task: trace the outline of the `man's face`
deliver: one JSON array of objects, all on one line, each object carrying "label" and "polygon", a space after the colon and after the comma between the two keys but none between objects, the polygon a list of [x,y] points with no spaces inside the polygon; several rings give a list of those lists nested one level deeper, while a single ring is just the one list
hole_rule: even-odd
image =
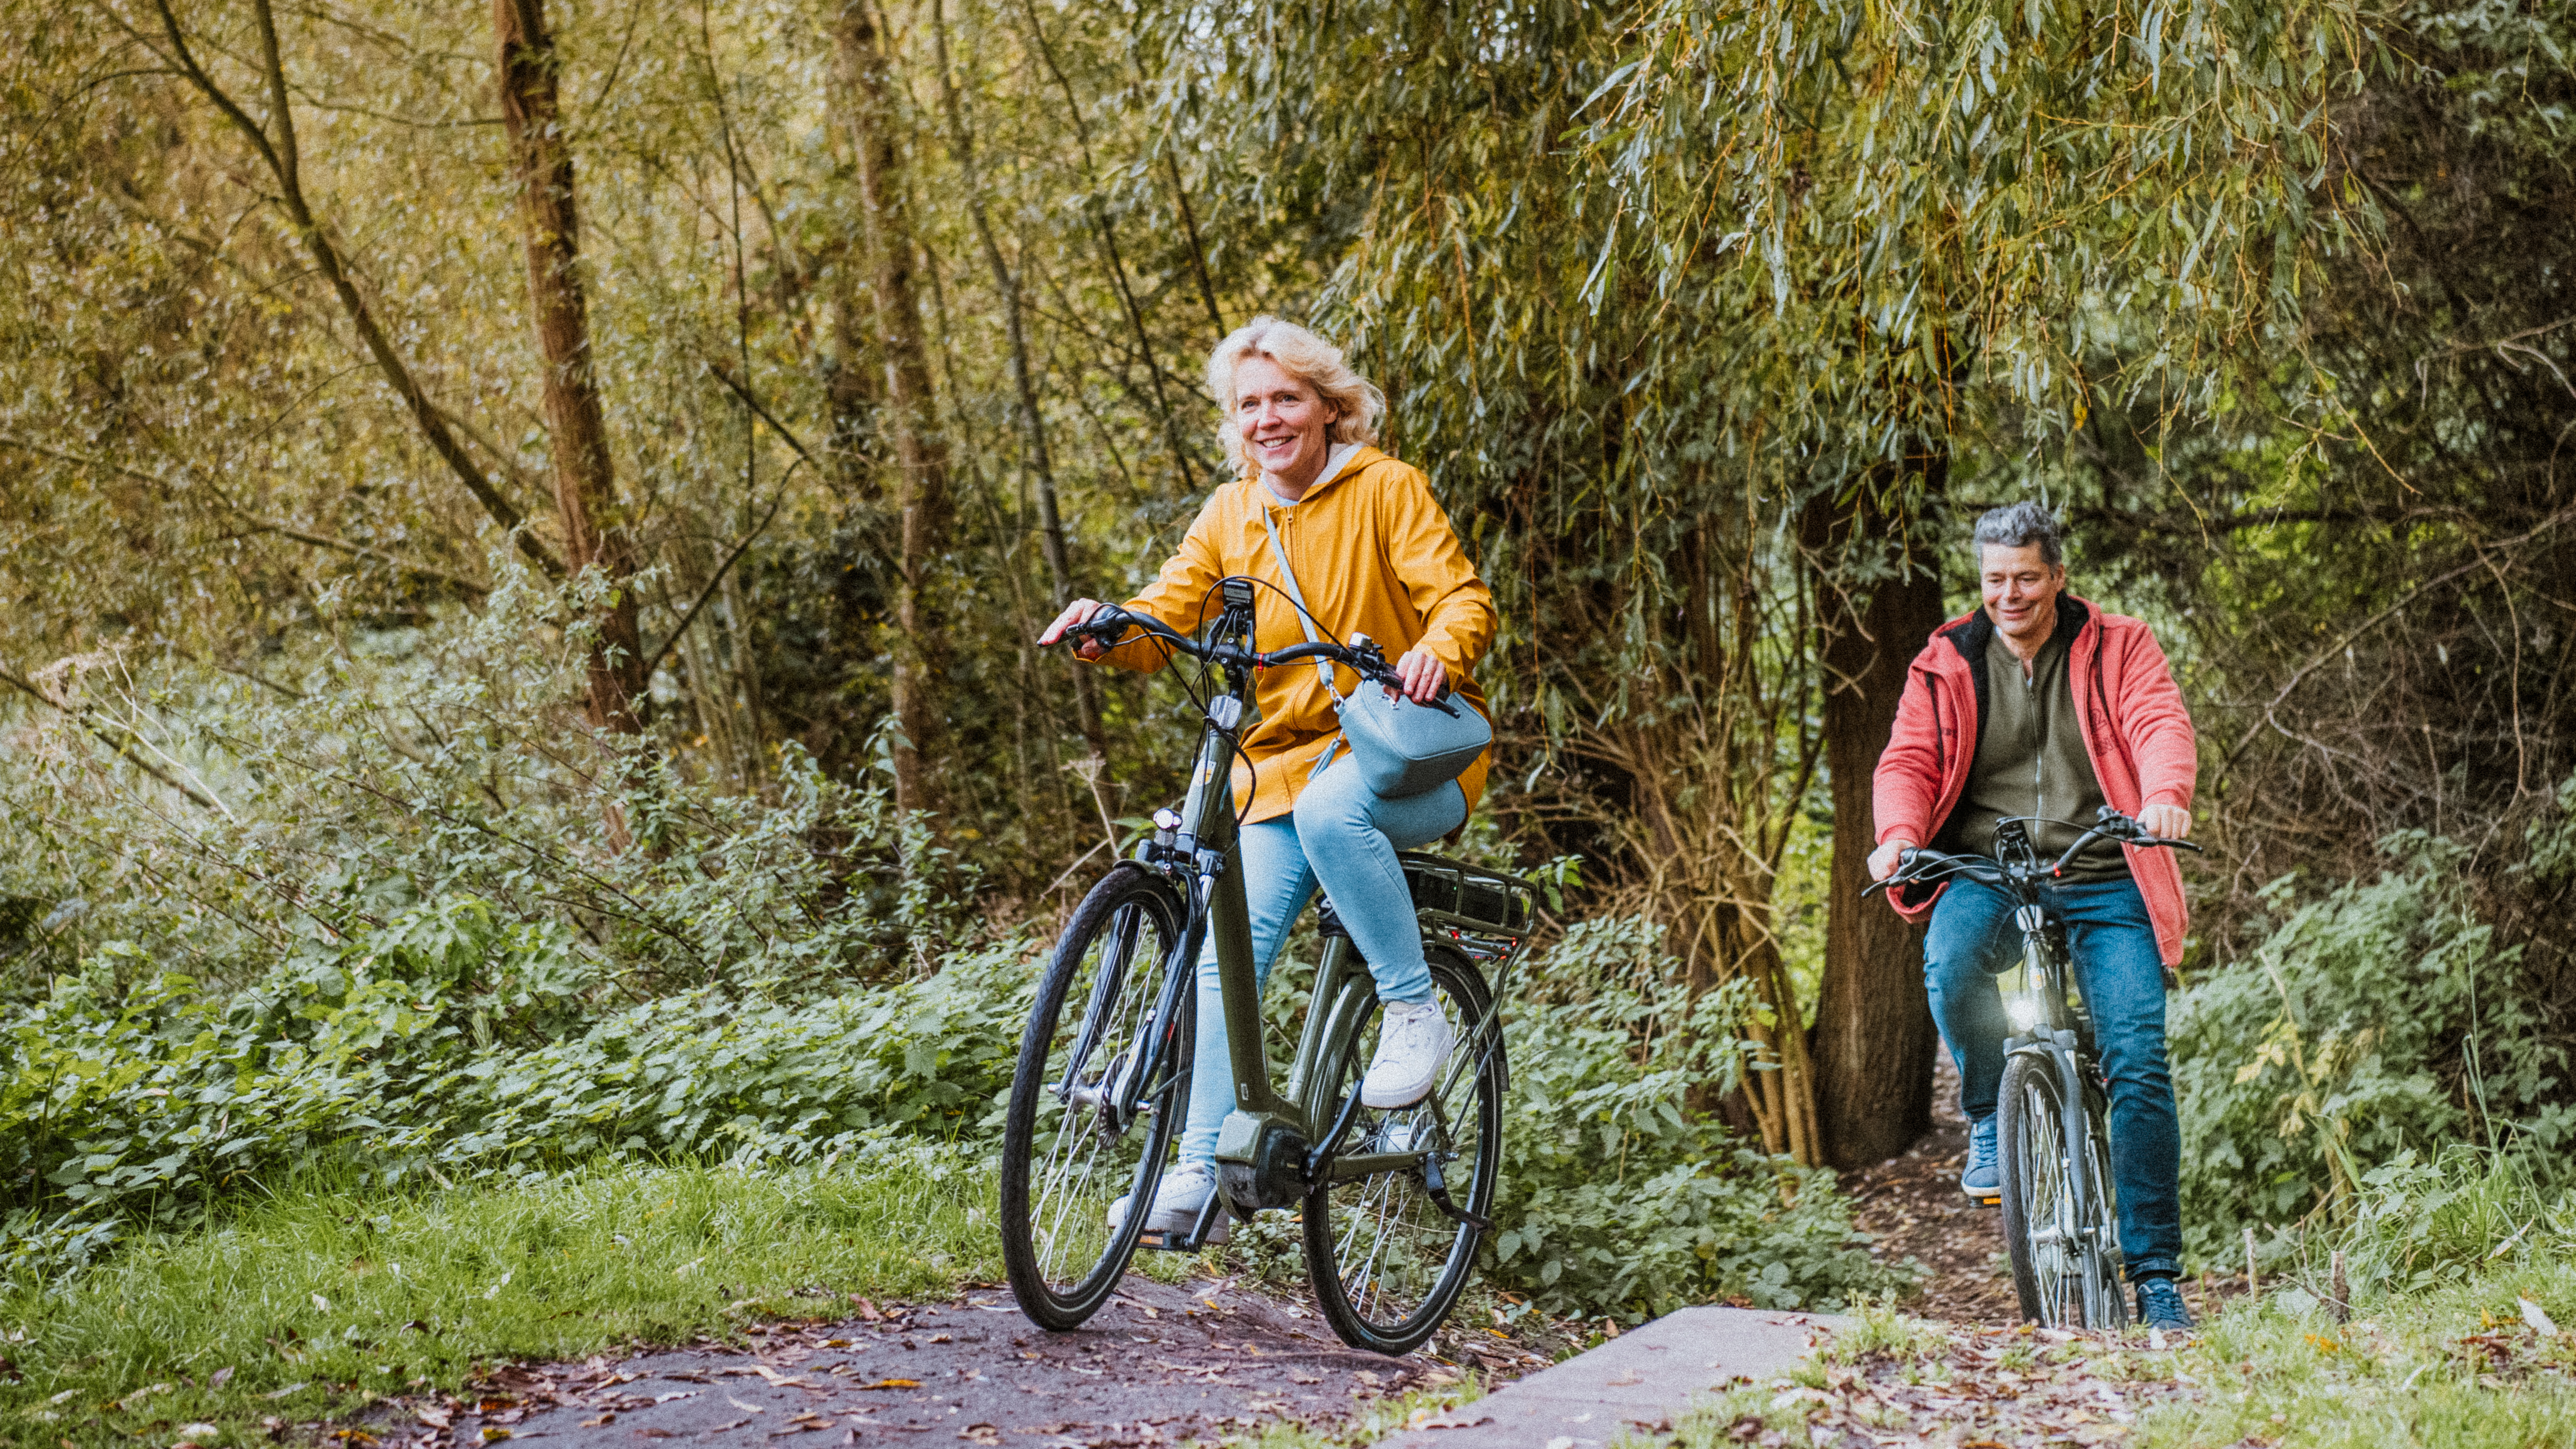
[{"label": "man's face", "polygon": [[2064,566],[2045,563],[2038,545],[2015,547],[1987,545],[1982,548],[1981,575],[1983,606],[1998,631],[2016,643],[2034,647],[2045,640],[2055,626],[2056,600],[2066,578]]}]

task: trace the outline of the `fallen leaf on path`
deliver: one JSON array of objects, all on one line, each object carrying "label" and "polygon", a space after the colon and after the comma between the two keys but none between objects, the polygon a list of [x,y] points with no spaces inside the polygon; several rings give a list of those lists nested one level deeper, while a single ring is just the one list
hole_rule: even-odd
[{"label": "fallen leaf on path", "polygon": [[764,1407],[751,1405],[727,1394],[727,1402],[733,1407],[748,1414],[756,1415],[766,1412]]},{"label": "fallen leaf on path", "polygon": [[997,1446],[1003,1443],[999,1428],[989,1423],[976,1423],[968,1426],[958,1434],[958,1438],[978,1445]]},{"label": "fallen leaf on path", "polygon": [[894,1390],[918,1388],[922,1386],[920,1381],[906,1378],[888,1378],[872,1384],[851,1386],[860,1390]]}]

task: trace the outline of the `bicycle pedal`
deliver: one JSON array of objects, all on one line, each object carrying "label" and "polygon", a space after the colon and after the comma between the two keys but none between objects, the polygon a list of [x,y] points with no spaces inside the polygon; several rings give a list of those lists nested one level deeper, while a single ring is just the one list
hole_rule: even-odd
[{"label": "bicycle pedal", "polygon": [[1140,1232],[1137,1245],[1141,1250],[1195,1253],[1212,1242],[1221,1243],[1227,1236],[1226,1210],[1220,1195],[1212,1193],[1190,1228],[1182,1231],[1147,1229]]},{"label": "bicycle pedal", "polygon": [[1999,1207],[2002,1200],[1999,1194],[1992,1195],[1978,1194],[1968,1194],[1970,1200],[1973,1205],[1985,1207]]}]

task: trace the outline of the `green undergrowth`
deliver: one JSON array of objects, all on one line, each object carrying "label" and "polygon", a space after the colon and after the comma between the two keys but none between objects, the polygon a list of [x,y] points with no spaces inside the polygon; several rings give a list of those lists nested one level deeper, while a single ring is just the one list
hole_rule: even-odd
[{"label": "green undergrowth", "polygon": [[[2289,1449],[2349,1449],[2387,1445],[2501,1449],[2576,1443],[2576,1340],[2557,1325],[2576,1322],[2576,1195],[2555,1189],[2520,1155],[2462,1149],[2428,1162],[2405,1154],[2362,1175],[2349,1217],[2273,1242],[2281,1287],[2218,1315],[2178,1361],[2202,1392],[2150,1418],[2146,1443],[2158,1446],[2264,1444]],[[2350,1318],[2337,1321],[2333,1263],[2341,1253]]]},{"label": "green undergrowth", "polygon": [[140,1237],[95,1266],[61,1281],[0,1297],[1,1351],[0,1444],[169,1444],[193,1423],[217,1428],[198,1443],[267,1443],[271,1424],[353,1416],[383,1396],[459,1388],[480,1366],[510,1358],[572,1359],[631,1342],[666,1343],[725,1333],[755,1319],[850,1313],[849,1294],[908,1299],[999,1276],[987,1174],[940,1148],[896,1145],[861,1160],[763,1171],[711,1166],[627,1166],[575,1171],[541,1181],[420,1194],[354,1191],[314,1182],[191,1233]]},{"label": "green undergrowth", "polygon": [[2317,1297],[2294,1289],[2218,1314],[2198,1341],[2180,1353],[2178,1367],[2203,1391],[2148,1417],[2141,1443],[2158,1449],[2255,1443],[2282,1449],[2434,1449],[2514,1449],[2576,1443],[2576,1339],[2537,1328],[2525,1317],[2524,1300],[2538,1307],[2541,1322],[2576,1321],[2576,1264],[2563,1259],[2506,1267],[2424,1293],[2358,1295],[2353,1320],[2338,1325]]}]

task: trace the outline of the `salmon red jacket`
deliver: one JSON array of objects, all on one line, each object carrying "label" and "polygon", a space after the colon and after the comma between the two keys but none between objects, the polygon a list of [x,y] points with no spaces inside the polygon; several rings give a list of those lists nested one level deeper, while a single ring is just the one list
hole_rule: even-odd
[{"label": "salmon red jacket", "polygon": [[[2079,611],[2081,623],[2069,650],[2070,679],[2086,750],[2108,805],[2131,816],[2148,803],[2190,807],[2198,765],[2194,729],[2164,654],[2143,620],[2104,613],[2072,595],[2060,595],[2059,609]],[[1936,841],[1965,791],[1979,740],[1983,654],[1995,630],[1982,609],[1942,626],[1910,665],[1889,744],[1874,773],[1873,802],[1878,844],[1900,836],[1919,845]],[[2126,845],[2125,854],[2152,920],[2162,958],[2169,967],[2180,963],[2188,912],[2174,851]],[[1890,902],[1908,922],[1927,917],[1943,886],[1891,893]]]}]

